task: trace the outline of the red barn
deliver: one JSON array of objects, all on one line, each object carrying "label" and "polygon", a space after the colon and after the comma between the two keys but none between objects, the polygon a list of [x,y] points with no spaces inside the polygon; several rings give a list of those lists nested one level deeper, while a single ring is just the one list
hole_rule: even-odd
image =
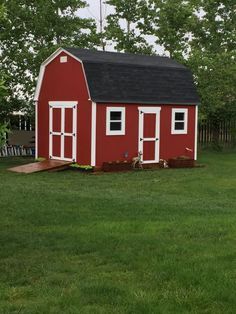
[{"label": "red barn", "polygon": [[193,81],[192,74],[186,67],[167,57],[151,56],[86,50],[74,48],[60,48],[54,53],[42,64],[35,95],[36,115],[36,156],[51,159],[74,161],[82,165],[89,165],[100,167],[103,162],[117,160],[126,160],[138,155],[139,150],[142,154],[143,163],[158,163],[160,159],[168,159],[182,155],[186,155],[195,159],[197,155],[197,119],[199,99]]}]

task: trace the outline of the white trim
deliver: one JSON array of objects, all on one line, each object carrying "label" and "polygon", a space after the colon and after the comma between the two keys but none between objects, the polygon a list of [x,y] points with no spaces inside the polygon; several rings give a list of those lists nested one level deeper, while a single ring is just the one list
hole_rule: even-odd
[{"label": "white trim", "polygon": [[91,98],[90,92],[89,88],[86,75],[85,73],[84,66],[82,60],[81,60],[66,50],[62,48],[58,48],[55,52],[48,57],[41,65],[36,87],[35,91],[34,100],[34,101],[38,101],[41,89],[45,71],[46,66],[54,60],[59,54],[63,52],[76,60],[81,63],[83,74],[84,74],[85,82],[89,98],[90,100]]},{"label": "white trim", "polygon": [[[142,154],[141,159],[142,163],[146,164],[153,163],[158,163],[160,158],[160,115],[161,107],[138,107],[139,113],[139,130],[138,147],[138,151],[141,151],[143,154],[143,143],[147,141],[154,141],[155,143],[155,159],[153,160],[143,160],[143,156]],[[156,120],[155,137],[151,138],[144,138],[144,114],[156,114]]]},{"label": "white trim", "polygon": [[159,113],[161,111],[161,107],[138,107],[138,110],[143,112],[146,113]]},{"label": "white trim", "polygon": [[[76,161],[77,141],[77,106],[78,102],[76,101],[49,101],[49,158],[52,159],[70,161]],[[54,132],[53,129],[53,109],[57,109],[55,108],[60,108],[61,110],[61,131],[59,132]],[[73,126],[72,129],[72,133],[65,132],[65,109],[68,108],[73,109],[73,113],[72,122]],[[53,156],[53,137],[54,135],[61,136],[61,147],[60,156]],[[67,136],[71,136],[72,138],[72,158],[65,158],[65,137]]]},{"label": "white trim", "polygon": [[[73,108],[73,134],[75,134],[75,136],[73,136],[72,149],[72,153],[73,161],[76,161],[77,157],[77,127],[77,122],[78,124],[77,119],[78,111],[77,106],[78,102]],[[67,136],[67,133],[66,134]]]},{"label": "white trim", "polygon": [[[171,134],[187,134],[188,132],[188,109],[186,108],[172,108],[171,125]],[[175,127],[175,123],[177,122],[183,122],[184,124],[184,129],[182,130],[176,130]],[[184,120],[176,120],[175,117],[175,113],[184,113]]]},{"label": "white trim", "polygon": [[92,106],[91,121],[91,166],[96,166],[96,124],[97,116],[96,118],[97,112],[97,104],[94,102],[92,102]]},{"label": "white trim", "polygon": [[[106,112],[106,135],[125,135],[125,131],[126,127],[125,123],[126,121],[125,114],[126,112],[125,107],[107,107]],[[110,113],[113,112],[117,112],[117,111],[121,112],[121,120],[111,120],[110,117]],[[120,122],[121,124],[121,130],[111,130],[110,127],[110,123],[112,123],[113,122]]]},{"label": "white trim", "polygon": [[36,100],[35,105],[35,159],[39,158],[38,157],[38,103]]},{"label": "white trim", "polygon": [[64,108],[64,107],[68,108],[72,108],[78,104],[78,101],[49,101],[49,106],[52,106],[54,108]]},{"label": "white trim", "polygon": [[[61,156],[64,160],[65,156],[65,110],[64,106],[63,109],[61,106],[61,134],[62,132],[61,137]],[[73,139],[72,141],[72,160],[73,158]],[[58,107],[54,106],[56,107],[53,107],[53,109]],[[73,119],[72,122],[73,124]],[[71,110],[71,107],[70,108]],[[73,130],[72,131],[73,133]]]},{"label": "white trim", "polygon": [[195,109],[195,138],[194,153],[194,159],[197,160],[197,152],[198,136],[198,107],[196,104]]}]

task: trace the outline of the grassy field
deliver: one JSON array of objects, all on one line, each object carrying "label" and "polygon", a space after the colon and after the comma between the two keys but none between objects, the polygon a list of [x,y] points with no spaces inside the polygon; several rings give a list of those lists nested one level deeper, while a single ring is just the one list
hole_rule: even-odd
[{"label": "grassy field", "polygon": [[112,313],[236,313],[236,153],[204,153],[199,160],[207,166],[203,168],[148,171],[98,175],[90,175],[68,171],[57,173],[43,173],[28,175],[7,172],[5,168],[29,161],[20,159],[0,159],[0,313],[40,314]]}]

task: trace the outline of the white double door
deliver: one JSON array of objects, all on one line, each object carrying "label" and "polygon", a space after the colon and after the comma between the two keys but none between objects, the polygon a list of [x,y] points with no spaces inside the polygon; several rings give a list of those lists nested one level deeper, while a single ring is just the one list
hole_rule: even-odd
[{"label": "white double door", "polygon": [[76,161],[76,153],[77,131],[77,102],[70,102],[54,101],[49,103],[49,155],[50,159],[62,160],[69,161]]}]

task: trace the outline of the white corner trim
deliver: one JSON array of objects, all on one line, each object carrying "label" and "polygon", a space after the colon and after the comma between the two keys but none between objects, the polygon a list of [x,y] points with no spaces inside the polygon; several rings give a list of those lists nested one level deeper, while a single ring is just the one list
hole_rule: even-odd
[{"label": "white corner trim", "polygon": [[[126,125],[126,119],[125,114],[126,112],[125,107],[107,107],[106,112],[106,135],[125,135]],[[116,112],[119,111],[121,112],[121,120],[111,120],[110,117],[110,113],[112,112]],[[110,123],[112,122],[121,122],[121,130],[111,130],[110,127]]]},{"label": "white corner trim", "polygon": [[[84,66],[82,60],[81,60],[66,50],[62,48],[58,48],[55,52],[48,57],[41,65],[36,87],[34,98],[34,101],[38,101],[42,85],[44,75],[46,66],[54,60],[59,54],[63,52],[71,57],[81,63],[82,69],[84,76],[88,94],[90,100],[91,98],[90,92],[89,88],[86,75],[85,73]],[[62,56],[65,57],[67,56]]]},{"label": "white corner trim", "polygon": [[94,102],[92,102],[92,106],[91,121],[91,166],[96,166],[96,129],[97,111],[97,104]]},{"label": "white corner trim", "polygon": [[[187,134],[188,132],[188,109],[186,108],[172,108],[171,119],[171,134]],[[175,123],[178,122],[184,122],[184,129],[182,130],[176,130],[175,127]],[[179,120],[175,120],[175,113],[184,113],[184,120],[178,121]]]},{"label": "white corner trim", "polygon": [[197,146],[198,142],[198,107],[196,104],[195,109],[195,138],[194,153],[194,159],[197,160],[197,150],[198,146],[197,148],[198,144]]},{"label": "white corner trim", "polygon": [[35,159],[39,158],[38,157],[38,103],[36,100],[35,105]]}]

